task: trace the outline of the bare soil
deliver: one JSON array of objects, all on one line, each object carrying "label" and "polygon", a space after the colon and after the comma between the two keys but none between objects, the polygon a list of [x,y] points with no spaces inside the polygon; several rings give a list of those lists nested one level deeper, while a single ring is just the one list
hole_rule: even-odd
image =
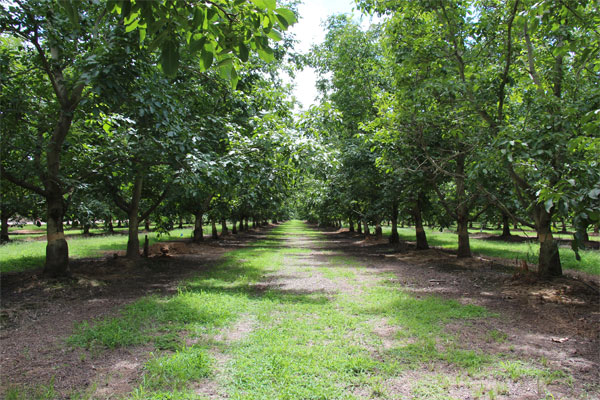
[{"label": "bare soil", "polygon": [[[75,260],[71,261],[72,277],[65,280],[49,280],[42,277],[39,271],[5,274],[1,277],[0,371],[1,375],[0,397],[11,386],[46,384],[54,377],[54,388],[63,395],[90,387],[96,399],[127,394],[139,383],[143,365],[152,349],[144,346],[106,351],[96,354],[67,346],[64,342],[77,322],[116,314],[121,307],[149,294],[170,294],[176,291],[178,283],[204,269],[214,267],[224,253],[263,236],[268,228],[201,244],[179,241],[155,244],[150,250],[150,258],[133,263],[111,254],[104,258]],[[548,281],[538,281],[516,274],[514,268],[493,259],[458,259],[450,252],[438,250],[416,251],[411,244],[390,245],[384,240],[364,239],[358,235],[343,231],[330,231],[314,253],[307,255],[306,263],[327,265],[327,252],[351,256],[367,267],[358,279],[363,283],[383,279],[379,274],[392,272],[395,283],[418,296],[434,294],[463,303],[484,306],[499,316],[472,323],[466,330],[463,322],[450,323],[447,327],[473,348],[488,353],[511,353],[522,360],[545,358],[550,367],[569,371],[576,380],[571,388],[550,388],[564,398],[579,398],[584,392],[597,397],[600,378],[600,295],[596,278],[581,274]],[[288,270],[266,278],[262,285],[296,292],[349,293],[354,289],[350,281],[329,279],[318,273],[303,274],[304,262],[297,257]],[[410,371],[387,382],[387,392],[404,397],[415,380],[427,379],[428,371]],[[375,353],[394,346],[396,327],[391,326],[384,320],[375,320],[372,331],[382,337],[382,349],[372,349]],[[223,341],[238,341],[253,329],[255,321],[243,318],[222,335]],[[213,398],[223,398],[223,393],[214,381],[198,382],[198,393]],[[535,383],[529,382],[517,388],[508,387],[509,393],[522,393],[517,398],[537,398]],[[451,394],[459,398],[471,398],[472,390],[454,385]],[[289,238],[289,247],[311,247],[306,238]],[[488,340],[491,331],[505,332],[507,341]],[[219,358],[219,349],[214,349],[215,355]]]}]

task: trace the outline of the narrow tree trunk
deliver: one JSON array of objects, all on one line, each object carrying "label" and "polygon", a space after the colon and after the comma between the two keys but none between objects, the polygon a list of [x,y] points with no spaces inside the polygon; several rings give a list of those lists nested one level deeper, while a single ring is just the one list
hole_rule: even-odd
[{"label": "narrow tree trunk", "polygon": [[464,153],[460,152],[456,160],[456,187],[457,207],[456,211],[458,236],[458,249],[457,254],[458,258],[467,258],[471,257],[468,228],[469,224],[468,217],[468,212],[465,188],[464,170],[466,157]]},{"label": "narrow tree trunk", "polygon": [[136,259],[140,257],[139,239],[138,235],[139,231],[139,205],[142,191],[143,177],[138,174],[135,179],[131,202],[128,212],[129,223],[128,232],[128,239],[126,257],[129,259]]},{"label": "narrow tree trunk", "polygon": [[398,216],[398,205],[395,201],[392,206],[391,225],[392,225],[391,229],[391,233],[389,238],[389,242],[393,244],[398,243],[399,243],[399,236],[397,228]]},{"label": "narrow tree trunk", "polygon": [[351,232],[355,232],[354,222],[350,217],[349,222],[349,231]]},{"label": "narrow tree trunk", "polygon": [[564,219],[561,219],[561,233],[567,233],[567,230],[566,223]]},{"label": "narrow tree trunk", "polygon": [[183,219],[180,215],[179,218],[179,222],[178,227],[179,229],[183,229]]},{"label": "narrow tree trunk", "polygon": [[534,211],[534,216],[538,238],[540,245],[538,271],[538,275],[542,278],[549,278],[562,275],[562,269],[557,242],[553,238],[551,230],[551,213],[547,212],[543,204],[536,204]]},{"label": "narrow tree trunk", "polygon": [[502,216],[502,233],[501,237],[502,237],[506,238],[511,236],[509,220],[509,216],[507,214],[503,213]]},{"label": "narrow tree trunk", "polygon": [[216,222],[214,218],[212,220],[211,218],[212,234],[212,239],[218,239],[218,231],[216,226]]},{"label": "narrow tree trunk", "polygon": [[238,233],[237,230],[236,224],[237,226],[237,220],[235,219],[233,219],[232,224],[233,225],[232,228],[232,234],[234,234],[234,235]]},{"label": "narrow tree trunk", "polygon": [[227,220],[223,219],[221,221],[222,230],[221,228],[221,236],[223,236],[228,235],[229,231],[227,226],[226,221]]},{"label": "narrow tree trunk", "polygon": [[114,233],[114,227],[112,221],[112,219],[107,219],[107,231],[112,234]]},{"label": "narrow tree trunk", "polygon": [[366,219],[363,219],[363,233],[365,237],[371,236],[370,235],[370,233],[367,221]]},{"label": "narrow tree trunk", "polygon": [[253,218],[252,223],[253,230],[254,229],[258,228],[257,227],[257,225],[256,218]]},{"label": "narrow tree trunk", "polygon": [[424,200],[423,196],[420,192],[417,199],[415,202],[413,210],[413,217],[415,222],[416,244],[416,250],[424,250],[429,249],[426,233],[424,229],[422,217],[422,209]]},{"label": "narrow tree trunk", "polygon": [[0,210],[1,229],[0,230],[0,243],[8,242],[10,240],[8,228],[9,228],[8,224],[9,216],[7,212],[2,210]]},{"label": "narrow tree trunk", "polygon": [[247,217],[245,218],[245,222],[244,226],[245,224],[244,230],[247,231],[249,230],[249,217]]},{"label": "narrow tree trunk", "polygon": [[357,232],[358,234],[362,234],[362,224],[360,220],[358,220],[357,223]]},{"label": "narrow tree trunk", "polygon": [[83,226],[83,235],[89,235],[90,233],[90,225],[89,223],[85,223]]},{"label": "narrow tree trunk", "polygon": [[379,220],[376,222],[375,231],[375,235],[377,239],[380,239],[382,236],[382,230],[381,223]]},{"label": "narrow tree trunk", "polygon": [[149,232],[150,230],[150,223],[149,219],[145,219],[145,226],[144,224],[145,231]]},{"label": "narrow tree trunk", "polygon": [[122,222],[119,218],[118,220],[117,227],[120,228],[122,227]]},{"label": "narrow tree trunk", "polygon": [[194,215],[195,218],[193,236],[193,241],[196,242],[200,242],[204,240],[203,231],[203,211],[197,211]]}]

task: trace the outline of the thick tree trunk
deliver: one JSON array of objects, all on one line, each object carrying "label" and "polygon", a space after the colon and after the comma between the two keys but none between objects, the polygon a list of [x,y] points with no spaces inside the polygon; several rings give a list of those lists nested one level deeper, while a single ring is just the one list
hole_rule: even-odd
[{"label": "thick tree trunk", "polygon": [[363,233],[365,237],[371,236],[370,235],[370,233],[367,221],[366,219],[363,219]]},{"label": "thick tree trunk", "polygon": [[562,274],[562,269],[557,242],[553,238],[551,230],[551,213],[547,212],[543,204],[536,204],[534,211],[534,218],[540,246],[538,269],[538,275],[542,278],[549,278],[563,275]]},{"label": "thick tree trunk", "polygon": [[457,219],[458,239],[458,247],[457,256],[460,258],[467,258],[471,257],[470,245],[469,241],[468,222],[468,217],[464,214],[459,211],[459,215]]},{"label": "thick tree trunk", "polygon": [[218,239],[218,232],[215,219],[211,219],[212,235],[212,239]]},{"label": "thick tree trunk", "polygon": [[506,238],[511,236],[510,228],[509,217],[508,215],[503,213],[502,218],[502,233],[501,237],[502,237]]},{"label": "thick tree trunk", "polygon": [[114,234],[114,227],[112,221],[112,219],[107,219],[107,231],[112,234],[113,232]]},{"label": "thick tree trunk", "polygon": [[63,219],[65,208],[64,200],[61,191],[57,189],[51,193],[46,197],[47,207],[47,235],[46,260],[44,270],[44,274],[52,277],[65,276],[69,274],[68,244],[64,236],[63,225]]},{"label": "thick tree trunk", "polygon": [[389,242],[393,244],[398,243],[399,243],[399,236],[397,228],[398,216],[398,205],[397,203],[393,203],[392,207],[391,224],[392,225],[391,229],[391,233],[389,238]]},{"label": "thick tree trunk", "polygon": [[136,259],[140,257],[139,239],[138,235],[139,231],[139,205],[141,197],[143,180],[143,176],[137,175],[134,181],[134,184],[131,202],[128,212],[129,223],[128,230],[128,239],[126,257],[129,259]]},{"label": "thick tree trunk", "polygon": [[0,243],[8,242],[10,240],[9,235],[8,225],[9,215],[4,211],[0,211],[0,219],[1,223],[0,236]]},{"label": "thick tree trunk", "polygon": [[228,235],[229,231],[227,226],[226,221],[224,218],[222,221],[221,219],[221,228],[222,226],[221,232],[221,236],[223,236]]},{"label": "thick tree trunk", "polygon": [[203,231],[203,211],[197,211],[194,215],[195,218],[193,236],[193,241],[196,242],[200,242],[204,240]]},{"label": "thick tree trunk", "polygon": [[85,223],[83,226],[83,235],[89,235],[90,233],[90,225],[89,223]]},{"label": "thick tree trunk", "polygon": [[426,233],[424,229],[422,215],[422,209],[424,200],[422,194],[420,193],[415,203],[413,210],[413,217],[415,222],[416,244],[416,250],[424,250],[429,249]]}]

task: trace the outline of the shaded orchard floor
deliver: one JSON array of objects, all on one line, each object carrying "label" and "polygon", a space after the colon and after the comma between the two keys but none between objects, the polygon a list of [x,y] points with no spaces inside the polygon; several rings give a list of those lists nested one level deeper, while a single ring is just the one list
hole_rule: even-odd
[{"label": "shaded orchard floor", "polygon": [[[220,328],[205,334],[179,331],[186,348],[201,344],[211,356],[213,372],[207,377],[190,382],[182,390],[194,398],[267,398],[271,397],[294,398],[303,393],[328,394],[332,398],[542,398],[550,393],[558,398],[594,398],[598,396],[599,368],[599,314],[598,291],[588,284],[567,277],[553,282],[522,283],[511,280],[512,272],[504,266],[479,260],[459,260],[442,250],[415,251],[408,245],[392,246],[343,232],[317,232],[298,223],[286,224],[273,235],[271,228],[196,246],[181,242],[170,244],[169,257],[154,257],[132,266],[120,259],[92,259],[74,261],[74,278],[67,281],[45,281],[33,273],[2,276],[1,389],[52,386],[58,397],[91,396],[96,398],[127,397],[143,382],[144,368],[152,353],[173,354],[150,343],[106,349],[100,348],[83,349],[65,344],[75,322],[118,315],[118,309],[146,295],[175,296],[182,282],[217,268],[228,252],[251,248],[261,239],[260,248],[278,257],[276,267],[258,270],[254,280],[235,286],[236,293],[250,294],[245,309]],[[314,387],[298,381],[280,371],[295,371],[305,363],[321,373],[313,376]],[[245,361],[249,356],[275,387],[265,386],[263,381],[248,379]],[[199,290],[227,294],[234,287],[209,285],[200,278]],[[320,376],[328,374],[337,377],[337,384]],[[241,269],[251,260],[235,259]],[[464,306],[466,311],[455,318],[448,318]],[[338,364],[320,358],[323,352]]]}]

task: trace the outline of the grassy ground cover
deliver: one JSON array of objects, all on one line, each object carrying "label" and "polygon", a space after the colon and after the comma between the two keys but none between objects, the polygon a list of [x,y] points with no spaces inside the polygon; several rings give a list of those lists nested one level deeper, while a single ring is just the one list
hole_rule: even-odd
[{"label": "grassy ground cover", "polygon": [[[398,398],[397,390],[391,382],[406,373],[418,373],[407,385],[410,399],[450,399],[449,388],[462,388],[473,398],[495,398],[499,395],[515,395],[511,388],[526,380],[537,380],[540,397],[551,396],[544,385],[572,380],[568,374],[544,366],[543,360],[521,360],[516,355],[490,354],[469,347],[446,329],[447,322],[459,322],[467,326],[474,321],[496,317],[483,308],[429,295],[417,296],[400,287],[391,272],[375,276],[357,259],[319,249],[320,236],[295,220],[274,229],[268,238],[229,253],[217,268],[201,272],[196,278],[182,284],[177,294],[169,297],[146,297],[124,308],[119,316],[95,321],[84,321],[76,326],[73,335],[66,341],[69,345],[99,352],[151,343],[157,349],[146,363],[138,387],[126,399],[204,399],[201,388],[208,380],[216,386],[219,398],[242,399],[321,399]],[[387,340],[372,328],[382,324],[391,332]],[[501,331],[489,333],[490,340],[508,341]],[[304,236],[305,243],[287,242],[284,238]],[[11,398],[18,399],[27,390],[13,389]],[[485,384],[479,382],[484,376],[487,380]],[[41,392],[35,388],[26,393]]]},{"label": "grassy ground cover", "polygon": [[[476,253],[486,256],[501,258],[511,260],[525,260],[529,263],[536,264],[538,260],[539,250],[539,245],[533,235],[532,242],[521,243],[498,241],[499,240],[470,239],[471,250]],[[577,261],[574,253],[570,248],[562,247],[559,250],[563,269],[570,269],[583,271],[595,275],[600,275],[600,252],[596,250],[580,250],[581,261]],[[456,250],[458,247],[458,241],[457,234],[446,231],[442,232],[426,228],[427,239],[431,247],[433,246]],[[399,228],[398,230],[401,240],[416,241],[415,232],[413,228]],[[390,228],[386,226],[383,227],[384,234],[389,234]]]},{"label": "grassy ground cover", "polygon": [[[46,241],[42,240],[31,241],[15,240],[0,246],[0,273],[17,271],[21,271],[43,267],[45,256]],[[121,234],[85,237],[80,235],[76,236],[70,236],[67,232],[66,236],[69,246],[69,254],[71,258],[99,257],[104,255],[108,252],[114,252],[126,249],[127,241],[127,235]],[[193,232],[192,228],[176,229],[170,232],[170,235],[158,235],[155,233],[148,234],[150,245],[160,241],[172,240],[178,238],[190,238]],[[204,230],[204,235],[210,235],[210,227],[205,225]],[[143,244],[145,233],[139,235],[141,245]]]}]

